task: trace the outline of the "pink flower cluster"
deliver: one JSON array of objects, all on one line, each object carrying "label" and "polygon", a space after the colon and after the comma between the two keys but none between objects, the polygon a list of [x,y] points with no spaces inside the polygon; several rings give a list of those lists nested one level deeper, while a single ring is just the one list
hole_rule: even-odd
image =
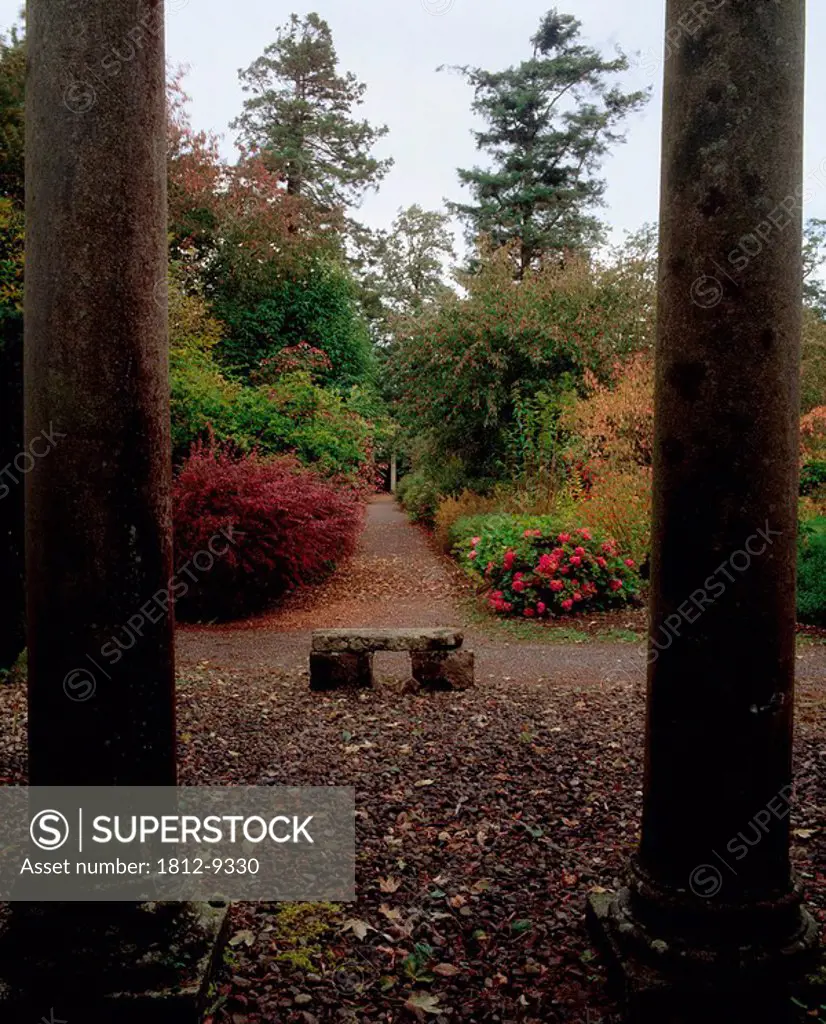
[{"label": "pink flower cluster", "polygon": [[[637,593],[639,580],[633,558],[622,558],[615,540],[595,539],[588,529],[582,528],[569,532],[562,532],[555,537],[543,537],[543,530],[524,530],[524,543],[507,549],[499,560],[488,563],[485,576],[491,586],[488,604],[497,614],[517,614],[527,618],[537,618],[607,608],[625,603]],[[473,538],[471,558],[482,538]]]}]

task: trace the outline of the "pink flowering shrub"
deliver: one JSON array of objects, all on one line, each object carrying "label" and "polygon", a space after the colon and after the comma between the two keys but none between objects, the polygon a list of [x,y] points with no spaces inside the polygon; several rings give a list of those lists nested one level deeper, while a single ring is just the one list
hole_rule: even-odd
[{"label": "pink flowering shrub", "polygon": [[488,599],[489,607],[498,614],[540,618],[604,610],[625,605],[639,593],[639,577],[634,559],[624,557],[615,541],[593,535],[588,529],[582,528],[567,532],[526,529],[518,545],[510,547],[500,556],[481,566],[477,565],[482,540],[480,536],[471,538],[466,558],[476,571],[481,572],[490,588]]}]

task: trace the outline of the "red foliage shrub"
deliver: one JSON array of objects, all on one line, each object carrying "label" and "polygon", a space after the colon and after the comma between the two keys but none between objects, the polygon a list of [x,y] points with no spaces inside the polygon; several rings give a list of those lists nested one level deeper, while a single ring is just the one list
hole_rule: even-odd
[{"label": "red foliage shrub", "polygon": [[[291,458],[264,458],[254,454],[241,457],[212,444],[196,444],[177,477],[173,493],[177,579],[188,584],[187,593],[178,597],[178,615],[183,618],[231,618],[259,609],[287,591],[318,580],[354,551],[362,523],[363,507],[355,491],[333,486]],[[226,553],[215,557],[208,569],[200,570],[211,560],[198,553],[221,551],[228,547],[224,536],[210,546],[210,541],[222,532],[233,537]]]},{"label": "red foliage shrub", "polygon": [[327,353],[303,341],[297,345],[284,348],[273,356],[263,360],[258,369],[250,376],[253,384],[266,384],[273,383],[280,377],[286,374],[304,372],[314,377],[332,371],[332,363]]}]

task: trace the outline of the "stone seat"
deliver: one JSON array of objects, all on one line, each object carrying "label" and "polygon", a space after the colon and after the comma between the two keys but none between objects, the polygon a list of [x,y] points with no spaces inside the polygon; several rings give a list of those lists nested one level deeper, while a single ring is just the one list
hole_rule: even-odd
[{"label": "stone seat", "polygon": [[359,653],[369,651],[414,652],[458,649],[463,644],[463,633],[453,629],[440,627],[436,628],[401,628],[397,629],[383,628],[316,630],[312,636],[312,650],[319,652],[350,652]]},{"label": "stone seat", "polygon": [[410,652],[412,678],[415,689],[434,690],[461,690],[474,686],[474,657],[471,651],[461,650],[464,638],[462,632],[452,628],[439,627],[435,628],[369,628],[318,630],[313,632],[310,657],[310,688],[314,691],[372,687],[373,683],[373,657],[376,652]]}]

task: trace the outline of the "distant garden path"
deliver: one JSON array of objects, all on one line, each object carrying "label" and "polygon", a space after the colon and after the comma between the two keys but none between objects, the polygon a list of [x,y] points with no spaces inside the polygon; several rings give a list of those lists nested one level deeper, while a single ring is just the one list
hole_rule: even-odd
[{"label": "distant garden path", "polygon": [[[597,685],[616,679],[618,673],[641,688],[645,681],[637,645],[597,639],[585,643],[560,642],[549,629],[523,627],[528,634],[519,636],[493,620],[488,624],[473,612],[473,590],[456,567],[433,551],[423,531],[410,524],[396,502],[388,495],[374,497],[368,506],[366,526],[355,557],[322,586],[297,593],[276,610],[253,619],[217,626],[179,628],[178,655],[181,665],[208,662],[212,668],[267,668],[295,671],[306,665],[311,631],[320,627],[460,625],[465,628],[467,645],[477,651],[477,675],[480,683],[493,677]],[[799,679],[826,679],[826,646],[805,647],[798,660]],[[404,671],[404,656],[383,655],[377,669],[395,675]],[[613,614],[607,626],[631,625],[640,632],[642,621],[640,613]],[[535,631],[537,642],[529,637]]]},{"label": "distant garden path", "polygon": [[[181,627],[178,636],[178,653],[181,664],[207,661],[212,668],[268,667],[292,671],[306,664],[311,630],[325,627],[459,625],[466,630],[466,645],[478,651],[477,675],[480,682],[495,674],[501,677],[543,678],[598,682],[615,667],[620,658],[633,663],[633,645],[601,642],[587,645],[534,643],[517,640],[492,624],[488,632],[468,621],[473,612],[473,591],[456,567],[433,551],[423,531],[413,526],[390,495],[374,497],[368,506],[366,524],[356,556],[324,585],[298,593],[273,612],[246,621],[211,627]],[[384,655],[377,665],[379,677],[384,668],[392,674],[404,671],[405,656]]]}]

